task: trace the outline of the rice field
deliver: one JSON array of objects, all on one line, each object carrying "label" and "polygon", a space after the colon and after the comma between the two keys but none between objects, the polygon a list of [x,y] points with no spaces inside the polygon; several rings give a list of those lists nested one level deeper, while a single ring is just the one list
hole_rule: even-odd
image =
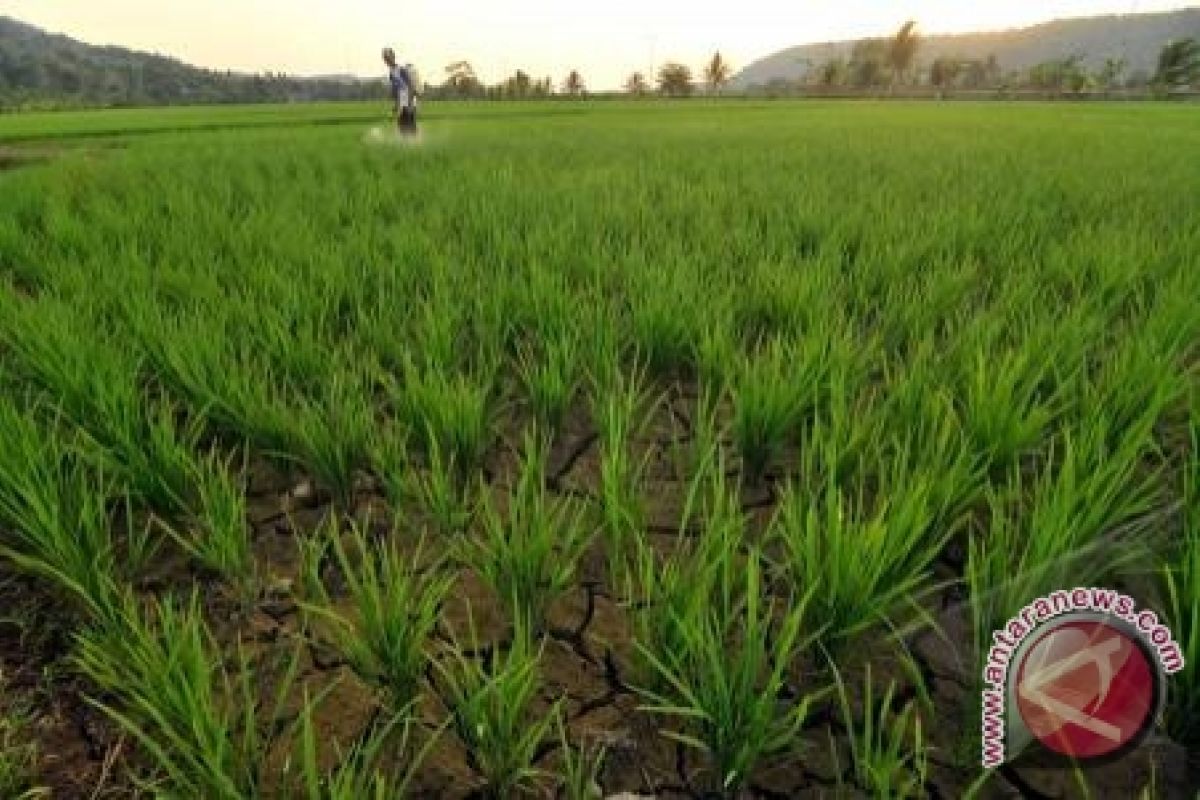
[{"label": "rice field", "polygon": [[[114,111],[0,116],[0,276],[0,796],[79,798],[603,798],[626,792],[663,797],[1190,797],[1200,784],[1200,132],[1195,109],[1157,105],[688,102],[429,105],[419,145],[390,145],[380,105]],[[1164,716],[1149,745],[1109,767],[1054,771],[1018,763],[990,773],[979,768],[979,674],[992,632],[1036,595],[1075,585],[1124,587],[1168,621],[1189,665],[1170,680]]]}]

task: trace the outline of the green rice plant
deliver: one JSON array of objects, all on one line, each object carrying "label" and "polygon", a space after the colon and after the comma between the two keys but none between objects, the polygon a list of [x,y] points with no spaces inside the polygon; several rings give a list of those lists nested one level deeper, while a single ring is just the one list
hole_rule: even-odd
[{"label": "green rice plant", "polygon": [[731,392],[733,405],[732,436],[743,460],[745,474],[751,479],[761,478],[769,464],[791,437],[798,438],[805,413],[814,406],[827,370],[828,353],[822,352],[820,344],[799,346],[776,339],[770,341],[758,354],[740,364],[731,382]]},{"label": "green rice plant", "polygon": [[1068,586],[1098,585],[1145,560],[1154,543],[1155,520],[1144,518],[1155,506],[1159,493],[1159,476],[1143,464],[1144,439],[1135,429],[1115,452],[1109,449],[1111,436],[1106,419],[1090,420],[1077,436],[1066,435],[1032,485],[1027,503],[1023,501],[1026,486],[1021,472],[1014,470],[1006,486],[989,490],[990,522],[986,535],[971,537],[965,573],[976,656],[985,656],[994,630],[999,629],[1031,599]]},{"label": "green rice plant", "polygon": [[651,455],[649,451],[638,461],[631,452],[630,442],[643,432],[649,419],[650,395],[644,384],[644,374],[636,368],[629,376],[617,375],[611,385],[599,393],[594,413],[600,440],[600,501],[610,580],[616,582],[623,575],[633,538],[642,530],[644,523],[644,509],[640,489]]},{"label": "green rice plant", "polygon": [[793,484],[784,489],[770,533],[782,549],[782,567],[796,586],[816,594],[807,608],[806,632],[824,628],[817,636],[821,644],[837,656],[849,638],[879,624],[894,624],[900,611],[915,611],[915,601],[931,588],[931,566],[953,530],[933,528],[938,512],[931,502],[931,481],[926,475],[914,475],[898,485],[881,487],[876,501],[869,501],[862,489],[844,490],[834,478],[828,477],[809,490]]},{"label": "green rice plant", "polygon": [[677,479],[686,482],[702,479],[715,465],[716,458],[724,459],[727,429],[722,420],[722,401],[725,395],[720,390],[702,387],[690,412],[689,424],[685,431],[672,416],[675,431],[675,442],[670,450]]},{"label": "green rice plant", "polygon": [[807,311],[806,303],[821,300],[807,296],[806,288],[812,273],[794,268],[793,264],[777,264],[761,262],[752,267],[745,286],[732,303],[730,327],[741,339],[750,344],[796,333],[800,323]]},{"label": "green rice plant", "polygon": [[212,453],[194,463],[191,483],[196,494],[194,517],[186,521],[183,531],[167,527],[175,541],[203,568],[233,581],[249,597],[254,575],[254,563],[244,495],[238,483],[230,474],[232,459],[223,459],[216,453]]},{"label": "green rice plant", "polygon": [[856,718],[845,683],[835,664],[830,664],[834,673],[843,724],[847,732],[854,778],[859,788],[878,799],[925,797],[927,792],[926,784],[929,774],[929,745],[916,700],[908,700],[897,710],[896,683],[890,680],[882,697],[876,698],[870,662],[866,667],[861,700],[862,712],[860,721]]},{"label": "green rice plant", "polygon": [[561,713],[556,718],[559,731],[559,745],[561,756],[561,765],[559,779],[558,796],[566,800],[601,800],[604,796],[600,781],[606,755],[606,748],[602,745],[591,748],[582,745],[573,748],[568,739],[566,727]]},{"label": "green rice plant", "polygon": [[140,309],[130,322],[139,350],[145,353],[157,376],[176,394],[190,403],[215,428],[234,435],[270,453],[288,452],[293,442],[294,418],[281,398],[281,392],[273,371],[232,331],[238,326],[227,309],[219,315],[168,317],[160,309]]},{"label": "green rice plant", "polygon": [[410,470],[414,468],[409,450],[410,431],[400,426],[391,424],[376,424],[369,432],[367,445],[371,469],[378,479],[384,494],[394,510],[402,509],[412,500]]},{"label": "green rice plant", "polygon": [[[588,307],[579,308],[578,330],[588,332],[577,337],[579,356],[583,369],[585,386],[590,394],[590,403],[593,407],[620,378],[625,354],[625,343],[619,333],[618,313],[603,300]],[[634,372],[639,371],[640,367],[634,364]]]},{"label": "green rice plant", "polygon": [[474,568],[506,607],[511,622],[534,631],[541,631],[549,604],[572,584],[582,554],[589,544],[592,534],[585,525],[581,512],[566,498],[552,496],[545,484],[547,444],[534,433],[527,433],[516,485],[508,499],[507,513],[502,513],[491,496],[485,493],[481,508],[482,531],[479,536],[462,542],[460,548],[463,559]]},{"label": "green rice plant", "polygon": [[409,434],[401,428],[377,426],[371,437],[371,460],[376,472],[381,478],[384,490],[394,510],[405,509],[411,502],[430,515],[436,531],[443,536],[449,537],[465,531],[474,515],[477,482],[463,479],[460,472],[443,455],[442,446],[435,439],[431,439],[427,455],[427,464],[421,465],[412,458],[407,445]]},{"label": "green rice plant", "polygon": [[180,425],[181,410],[171,402],[147,399],[142,387],[143,365],[137,356],[120,350],[79,327],[78,311],[62,303],[22,311],[25,316],[34,311],[38,316],[13,318],[0,331],[0,336],[17,357],[22,374],[49,393],[61,416],[75,424],[93,443],[92,454],[104,464],[107,473],[124,481],[132,493],[163,513],[182,513],[190,496],[189,472],[191,453],[203,431],[202,420],[193,418]]},{"label": "green rice plant", "polygon": [[703,388],[718,394],[725,392],[730,382],[737,373],[738,366],[745,356],[733,329],[733,324],[724,307],[731,301],[727,298],[711,297],[712,302],[716,307],[709,310],[711,316],[708,324],[700,330],[694,346],[697,377]]},{"label": "green rice plant", "polygon": [[371,430],[375,423],[374,414],[369,404],[365,382],[353,373],[335,371],[316,400],[302,397],[289,407],[288,441],[287,450],[279,454],[295,460],[313,473],[319,483],[329,489],[338,508],[347,514],[353,510],[356,470],[367,467],[369,461],[368,442]]},{"label": "green rice plant", "polygon": [[444,725],[418,749],[413,746],[412,736],[416,721],[409,707],[395,714],[382,724],[373,726],[365,738],[359,740],[345,753],[339,751],[335,766],[329,770],[322,769],[319,758],[319,741],[313,718],[317,703],[307,700],[300,715],[298,755],[303,784],[301,796],[307,800],[400,800],[411,795],[410,787],[432,748],[438,743]]},{"label": "green rice plant", "polygon": [[391,394],[395,403],[397,420],[406,426],[412,435],[412,443],[422,448],[428,456],[436,449],[446,464],[453,467],[461,483],[479,466],[491,442],[493,374],[473,375],[450,373],[443,369],[420,370],[409,360],[404,370],[402,384],[388,379]]},{"label": "green rice plant", "polygon": [[962,397],[962,414],[965,428],[979,450],[993,467],[1003,469],[1040,443],[1047,428],[1056,416],[1055,400],[1040,397],[1040,389],[1050,369],[1044,354],[1022,349],[999,354],[977,350],[967,369]]},{"label": "green rice plant", "polygon": [[644,710],[677,720],[681,730],[664,730],[662,734],[706,754],[716,775],[715,785],[724,796],[735,797],[764,759],[793,750],[815,696],[811,693],[798,700],[785,696],[788,670],[812,640],[801,635],[812,590],[777,613],[772,603],[763,601],[761,555],[753,548],[744,562],[744,582],[733,595],[724,594],[726,588],[712,568],[707,575],[689,574],[689,578],[723,597],[730,608],[724,612],[698,603],[687,608],[688,615],[673,619],[675,647],[669,650],[637,641],[638,650],[658,674],[660,688],[638,688],[645,699]]},{"label": "green rice plant", "polygon": [[569,330],[543,343],[540,354],[527,344],[518,351],[516,372],[532,411],[535,422],[552,436],[560,431],[565,421],[568,410],[579,389],[580,379],[578,367],[579,351],[574,332]]},{"label": "green rice plant", "polygon": [[[119,577],[116,547],[106,512],[112,484],[88,466],[73,447],[55,431],[43,428],[5,399],[0,402],[0,532],[0,553],[19,569],[42,578],[66,592],[87,614],[101,619],[113,610]],[[135,554],[142,549],[133,536]]]},{"label": "green rice plant", "polygon": [[1166,612],[1183,660],[1183,668],[1171,677],[1171,688],[1167,713],[1167,728],[1174,740],[1188,745],[1200,742],[1200,415],[1193,420],[1188,461],[1184,466],[1182,499],[1183,517],[1183,535],[1176,549],[1170,549],[1161,570],[1167,604]]},{"label": "green rice plant", "polygon": [[[49,796],[49,789],[36,786],[35,774],[39,758],[38,748],[32,735],[33,721],[28,710],[6,694],[0,695],[0,796],[14,800],[31,800]],[[8,688],[0,674],[0,693]]]},{"label": "green rice plant", "polygon": [[478,489],[475,482],[463,478],[461,471],[456,468],[452,458],[447,459],[442,454],[442,445],[432,441],[428,453],[428,468],[421,472],[410,473],[413,490],[423,508],[431,514],[441,534],[450,535],[465,531],[476,513],[477,502],[475,498]]},{"label": "green rice plant", "polygon": [[[302,604],[319,636],[327,636],[359,676],[386,696],[389,708],[399,714],[417,699],[429,659],[430,641],[446,597],[452,585],[452,577],[439,573],[439,565],[423,566],[420,545],[410,560],[402,557],[392,542],[372,541],[365,530],[353,524],[349,532],[352,550],[343,545],[341,529],[331,521],[312,539],[302,544],[304,583],[308,600]],[[329,553],[348,591],[350,608],[343,610],[333,598],[320,570]]]},{"label": "green rice plant", "polygon": [[697,308],[692,299],[684,296],[689,290],[685,289],[679,277],[656,277],[648,279],[659,283],[638,296],[638,301],[633,309],[630,321],[638,359],[655,375],[663,376],[688,371],[694,362],[698,324],[696,318]]},{"label": "green rice plant", "polygon": [[[534,765],[535,757],[548,738],[559,709],[557,703],[544,713],[533,709],[539,687],[538,666],[542,650],[536,648],[527,629],[518,621],[511,641],[502,651],[492,648],[480,658],[469,657],[456,644],[446,660],[434,662],[443,688],[443,699],[450,712],[450,726],[466,748],[469,763],[484,781],[486,795],[497,799],[514,797],[533,789],[548,776]],[[478,639],[472,622],[470,646],[473,652],[479,652]]]},{"label": "green rice plant", "polygon": [[106,623],[80,632],[74,660],[80,671],[103,692],[104,700],[89,700],[110,717],[138,743],[156,772],[144,787],[163,797],[199,797],[238,800],[260,796],[266,755],[282,732],[283,709],[299,663],[298,649],[286,667],[273,695],[265,690],[245,650],[238,644],[233,667],[226,666],[201,614],[198,596],[193,593],[188,601],[156,600],[144,612],[133,598],[124,598],[120,612]]}]

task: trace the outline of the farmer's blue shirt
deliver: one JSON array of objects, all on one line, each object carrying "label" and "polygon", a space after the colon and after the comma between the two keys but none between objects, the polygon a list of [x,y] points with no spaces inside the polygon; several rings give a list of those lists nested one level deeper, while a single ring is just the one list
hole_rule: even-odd
[{"label": "farmer's blue shirt", "polygon": [[411,80],[407,69],[403,66],[397,65],[389,70],[389,78],[393,95],[400,95],[402,92],[409,93],[411,89]]}]

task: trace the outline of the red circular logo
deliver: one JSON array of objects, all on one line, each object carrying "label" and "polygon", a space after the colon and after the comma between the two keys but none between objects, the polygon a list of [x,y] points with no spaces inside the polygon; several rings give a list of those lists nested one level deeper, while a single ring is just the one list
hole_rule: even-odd
[{"label": "red circular logo", "polygon": [[1129,634],[1111,624],[1089,620],[1066,620],[1042,632],[1030,645],[1019,666],[1015,695],[1022,721],[1035,738],[1051,750],[1073,758],[1090,758],[1111,754],[1148,729],[1157,698],[1157,675],[1142,647]]}]

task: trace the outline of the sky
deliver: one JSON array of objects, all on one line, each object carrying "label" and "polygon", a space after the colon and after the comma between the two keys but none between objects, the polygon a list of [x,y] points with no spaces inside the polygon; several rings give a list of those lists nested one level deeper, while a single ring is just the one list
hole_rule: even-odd
[{"label": "sky", "polygon": [[483,81],[495,83],[520,68],[536,77],[551,76],[557,85],[570,69],[579,69],[589,89],[618,88],[634,70],[650,74],[666,60],[684,61],[698,70],[717,49],[735,69],[788,46],[890,33],[907,19],[916,19],[925,34],[1011,28],[1062,17],[1157,11],[1186,6],[1188,2],[1147,0],[921,0],[737,0],[718,3],[675,0],[607,0],[590,3],[559,0],[458,0],[454,2],[379,0],[0,0],[0,14],[95,44],[113,44],[170,55],[203,67],[296,74],[379,74],[381,46],[394,46],[403,61],[413,62],[426,82],[440,82],[446,64],[462,59],[470,61]]}]

